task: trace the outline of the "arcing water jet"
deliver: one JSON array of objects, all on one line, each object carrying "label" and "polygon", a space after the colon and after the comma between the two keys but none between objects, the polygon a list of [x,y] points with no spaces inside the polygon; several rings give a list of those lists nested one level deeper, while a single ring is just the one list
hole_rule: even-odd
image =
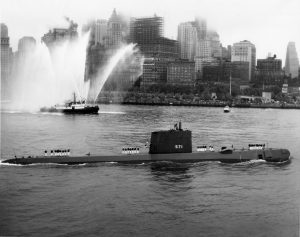
[{"label": "arcing water jet", "polygon": [[86,49],[88,42],[89,34],[86,34],[73,41],[65,41],[56,45],[51,48],[51,53],[44,44],[40,43],[37,44],[34,50],[19,56],[15,65],[12,80],[12,106],[14,110],[29,111],[35,111],[44,106],[52,106],[56,104],[60,104],[72,98],[72,94],[75,92],[78,98],[87,98],[89,82],[85,84],[84,80],[86,53]]}]

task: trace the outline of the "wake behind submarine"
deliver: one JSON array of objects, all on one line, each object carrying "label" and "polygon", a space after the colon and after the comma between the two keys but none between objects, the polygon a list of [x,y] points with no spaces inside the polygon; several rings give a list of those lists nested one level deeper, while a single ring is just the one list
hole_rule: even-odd
[{"label": "wake behind submarine", "polygon": [[33,157],[17,157],[3,161],[3,163],[18,164],[22,165],[43,163],[66,164],[78,164],[87,163],[108,162],[131,163],[143,163],[159,161],[169,161],[181,163],[188,162],[188,163],[206,161],[218,161],[226,163],[235,163],[256,160],[264,160],[268,162],[282,162],[290,160],[290,153],[288,149],[274,148],[266,148],[264,144],[249,144],[247,149],[235,149],[233,147],[222,147],[220,151],[215,151],[214,147],[205,145],[197,146],[197,151],[193,152],[192,149],[192,132],[189,130],[183,130],[182,128],[181,121],[177,124],[175,124],[173,129],[167,130],[155,131],[151,133],[151,139],[148,153],[139,153],[139,148],[123,148],[121,154],[115,155],[91,155],[90,153],[84,156],[74,156],[70,155],[70,150],[53,150],[48,154],[45,150],[45,155]]}]

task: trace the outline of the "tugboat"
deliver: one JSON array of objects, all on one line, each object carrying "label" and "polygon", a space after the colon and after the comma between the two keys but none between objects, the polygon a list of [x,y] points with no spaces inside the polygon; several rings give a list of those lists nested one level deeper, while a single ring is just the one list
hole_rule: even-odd
[{"label": "tugboat", "polygon": [[97,114],[99,110],[99,106],[97,105],[92,105],[86,104],[86,102],[84,100],[80,101],[76,101],[76,96],[74,92],[74,100],[71,102],[69,102],[64,105],[57,105],[53,107],[48,108],[46,107],[41,108],[40,111],[41,112],[52,112],[70,114]]},{"label": "tugboat", "polygon": [[248,148],[236,149],[233,146],[229,147],[223,147],[219,150],[214,149],[212,145],[209,146],[205,145],[197,146],[197,151],[193,151],[192,146],[192,132],[189,130],[183,130],[181,126],[181,122],[179,122],[179,127],[177,123],[173,129],[151,132],[151,139],[148,153],[142,153],[138,147],[120,148],[120,154],[112,155],[93,155],[89,152],[84,156],[71,156],[70,149],[45,151],[44,155],[33,157],[34,156],[24,157],[17,157],[3,161],[3,163],[20,164],[24,165],[29,164],[47,163],[64,164],[80,164],[85,163],[108,162],[131,163],[143,163],[161,161],[182,163],[208,161],[218,161],[228,163],[244,162],[254,160],[263,160],[269,162],[284,162],[290,160],[290,154],[289,150],[280,148],[267,148],[262,144],[250,144]]}]

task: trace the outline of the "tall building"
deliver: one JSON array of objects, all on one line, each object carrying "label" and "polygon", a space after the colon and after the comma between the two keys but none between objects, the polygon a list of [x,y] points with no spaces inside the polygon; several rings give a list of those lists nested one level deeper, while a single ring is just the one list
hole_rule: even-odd
[{"label": "tall building", "polygon": [[143,46],[153,44],[154,41],[161,37],[163,37],[164,27],[164,21],[162,17],[159,17],[155,15],[154,17],[136,18],[131,18],[130,23],[130,41],[138,44],[141,48],[141,50],[143,50]]},{"label": "tall building", "polygon": [[70,40],[74,39],[78,37],[77,28],[79,26],[68,18],[65,19],[69,22],[69,28],[55,28],[51,30],[47,33],[41,38],[44,43],[51,49],[55,44],[62,42],[66,40]]},{"label": "tall building", "polygon": [[197,17],[194,22],[194,25],[197,31],[197,36],[198,40],[202,40],[206,39],[207,33],[207,23],[205,19]]},{"label": "tall building", "polygon": [[231,50],[231,62],[247,62],[249,63],[248,74],[248,81],[250,81],[254,79],[255,73],[256,54],[256,50],[255,45],[250,42],[246,40],[236,43],[234,43]]},{"label": "tall building", "polygon": [[215,31],[208,31],[207,34],[207,39],[210,43],[210,46],[211,56],[215,58],[221,58],[222,56],[222,49],[219,38],[219,34]]},{"label": "tall building", "polygon": [[36,45],[36,41],[33,37],[27,36],[25,36],[20,39],[18,43],[18,49],[14,54],[14,72],[17,72],[19,68],[23,66],[26,61],[27,59],[28,61],[28,56],[32,55],[34,52]]},{"label": "tall building", "polygon": [[137,48],[138,47],[145,58],[143,66],[143,75],[141,85],[146,86],[154,84],[167,83],[167,68],[168,62],[173,61],[178,58],[178,42],[175,40],[173,40],[163,37],[163,32],[164,22],[162,17],[154,16],[155,17],[137,18],[132,18],[130,22],[130,41],[137,44]]},{"label": "tall building", "polygon": [[285,72],[287,75],[291,75],[291,78],[297,78],[299,74],[299,60],[297,54],[296,48],[295,46],[295,42],[289,42],[287,48],[286,58],[285,65]]},{"label": "tall building", "polygon": [[13,54],[9,42],[8,29],[6,25],[2,23],[1,24],[1,99],[7,99],[8,97],[9,84],[9,80],[11,72]]},{"label": "tall building", "polygon": [[95,44],[97,44],[104,45],[107,37],[107,27],[108,23],[107,20],[97,20],[94,24],[94,34],[95,40],[94,38]]},{"label": "tall building", "polygon": [[280,59],[276,59],[276,55],[273,56],[275,57],[268,57],[265,59],[258,59],[257,62],[257,70],[256,81],[261,84],[266,85],[279,85],[281,86],[283,82],[284,74],[282,68],[282,60]]},{"label": "tall building", "polygon": [[116,10],[117,9],[114,9],[111,16],[108,21],[107,28],[107,47],[113,49],[117,48],[120,46],[124,39],[123,34],[122,21],[119,15],[117,15]]},{"label": "tall building", "polygon": [[28,53],[32,52],[35,48],[36,44],[36,40],[32,37],[28,36],[25,36],[20,39],[18,43],[18,55],[21,56],[26,55]]},{"label": "tall building", "polygon": [[207,66],[210,65],[215,66],[217,59],[224,58],[228,58],[225,51],[221,46],[218,33],[215,31],[207,29],[207,23],[205,19],[200,18],[196,18],[194,22],[188,22],[179,24],[178,29],[178,37],[180,53],[181,58],[190,60],[195,62],[195,72],[197,73],[197,77],[203,77],[203,66]]},{"label": "tall building", "polygon": [[142,85],[145,86],[156,84],[167,83],[167,67],[169,62],[175,61],[178,57],[178,43],[176,40],[172,40],[164,37],[160,37],[152,43],[154,44],[144,45],[140,48],[144,49],[141,51],[145,57],[143,68],[143,74]]},{"label": "tall building", "polygon": [[194,61],[197,39],[197,32],[192,22],[186,22],[184,23],[180,23],[178,27],[178,36],[179,52],[180,58],[185,59],[187,59],[191,61]]}]

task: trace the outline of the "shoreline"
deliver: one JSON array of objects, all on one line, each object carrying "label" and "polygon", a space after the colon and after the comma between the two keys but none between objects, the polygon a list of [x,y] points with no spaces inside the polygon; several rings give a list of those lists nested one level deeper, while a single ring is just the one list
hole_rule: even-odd
[{"label": "shoreline", "polygon": [[265,109],[269,108],[276,109],[300,109],[300,104],[276,103],[240,103],[235,101],[209,100],[200,99],[199,97],[190,95],[185,97],[181,95],[166,95],[144,94],[137,94],[115,93],[107,93],[98,98],[97,103],[102,104],[113,104],[136,105],[163,106],[184,106],[207,107],[224,107],[228,104],[230,107],[243,108],[260,108]]},{"label": "shoreline", "polygon": [[163,102],[158,103],[146,102],[141,103],[135,102],[116,102],[110,101],[112,102],[99,102],[99,104],[112,104],[133,105],[137,105],[158,106],[183,106],[204,107],[223,107],[229,104],[230,107],[235,108],[253,108],[270,109],[268,108],[275,109],[300,109],[300,105],[296,105],[288,104],[284,105],[270,104],[236,104],[232,105],[229,103],[220,104],[208,103],[161,103]]}]

